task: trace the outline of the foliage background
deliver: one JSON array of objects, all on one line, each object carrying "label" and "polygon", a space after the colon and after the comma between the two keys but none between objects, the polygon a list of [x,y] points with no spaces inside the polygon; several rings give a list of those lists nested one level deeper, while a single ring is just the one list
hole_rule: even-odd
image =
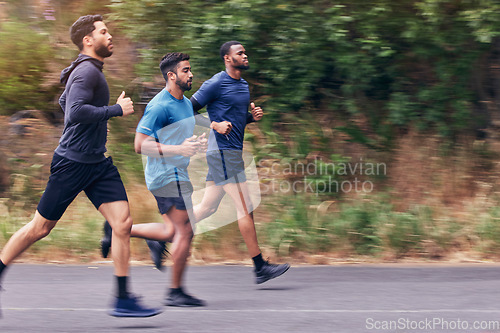
[{"label": "foliage background", "polygon": [[[302,260],[302,254],[326,254],[341,258],[358,255],[391,259],[404,257],[443,258],[457,252],[477,251],[482,259],[494,257],[500,244],[500,234],[496,228],[498,196],[498,139],[500,96],[500,4],[495,0],[310,1],[294,0],[185,0],[72,1],[58,0],[34,1],[8,1],[0,9],[0,115],[10,115],[22,109],[40,109],[53,121],[61,117],[56,101],[61,90],[57,80],[58,74],[77,54],[68,39],[67,29],[78,16],[89,13],[104,13],[116,41],[116,54],[107,61],[106,74],[113,94],[117,96],[124,87],[139,106],[147,101],[147,87],[158,86],[158,61],[165,52],[180,51],[189,53],[195,76],[195,90],[204,81],[223,68],[218,52],[221,43],[230,40],[241,41],[249,52],[251,67],[244,77],[250,83],[252,99],[267,112],[262,122],[249,128],[246,138],[261,168],[309,163],[386,163],[388,174],[343,176],[332,170],[326,175],[315,175],[312,180],[326,184],[358,177],[376,184],[374,193],[347,193],[328,191],[319,194],[283,192],[265,194],[266,205],[258,217],[265,223],[258,227],[260,235],[269,252]],[[30,182],[35,164],[47,169],[47,160],[35,162],[12,149],[0,151],[0,166],[9,176],[0,178],[0,189],[6,202],[20,201],[24,194],[34,192],[33,203],[43,188]],[[109,147],[128,185],[135,189],[142,181],[142,166],[130,147],[140,112],[135,117],[112,120]],[[220,238],[237,233],[234,225],[196,239],[195,252],[203,257],[210,252],[245,257],[240,242],[221,244]],[[298,175],[281,175],[262,179],[263,183],[293,181]],[[154,215],[137,206],[136,220],[152,220]],[[26,174],[26,188],[19,195],[19,178],[11,174]],[[93,237],[88,243],[96,245],[98,237]],[[99,225],[98,217],[87,225]],[[11,208],[8,216],[19,214]],[[12,231],[5,231],[5,240]]]}]

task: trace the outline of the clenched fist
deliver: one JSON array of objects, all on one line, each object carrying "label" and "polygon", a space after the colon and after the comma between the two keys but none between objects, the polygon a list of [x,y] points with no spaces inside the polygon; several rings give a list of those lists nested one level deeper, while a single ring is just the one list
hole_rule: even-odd
[{"label": "clenched fist", "polygon": [[133,103],[130,97],[125,97],[125,93],[126,92],[122,91],[121,95],[118,97],[117,102],[121,107],[122,108],[123,116],[126,116],[131,114],[134,113]]}]

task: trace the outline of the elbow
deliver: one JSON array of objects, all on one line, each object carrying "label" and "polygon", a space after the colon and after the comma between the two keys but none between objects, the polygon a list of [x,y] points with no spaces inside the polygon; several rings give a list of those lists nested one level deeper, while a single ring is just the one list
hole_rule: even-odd
[{"label": "elbow", "polygon": [[85,117],[85,113],[80,105],[72,105],[69,110],[67,114],[68,121],[71,123],[89,123],[89,119]]},{"label": "elbow", "polygon": [[134,142],[134,149],[137,154],[141,154],[142,152],[142,144],[136,139]]},{"label": "elbow", "polygon": [[70,123],[78,123],[82,122],[80,118],[76,113],[71,111],[68,113],[67,118]]}]

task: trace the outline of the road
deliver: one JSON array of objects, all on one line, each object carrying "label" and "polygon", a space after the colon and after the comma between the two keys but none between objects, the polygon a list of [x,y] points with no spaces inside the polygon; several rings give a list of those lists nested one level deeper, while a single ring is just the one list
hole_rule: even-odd
[{"label": "road", "polygon": [[[483,264],[451,266],[346,265],[334,266],[294,266],[283,276],[260,285],[253,284],[252,268],[238,265],[189,267],[186,281],[187,291],[207,301],[208,306],[201,308],[180,308],[164,307],[164,312],[156,317],[139,319],[110,317],[105,313],[114,293],[113,269],[111,265],[82,266],[68,265],[38,265],[16,264],[9,267],[3,282],[4,291],[0,295],[2,314],[0,321],[0,332],[174,332],[397,332],[500,332],[500,266]],[[148,266],[132,266],[131,271],[132,291],[143,296],[146,304],[160,307],[170,277],[169,272],[162,273]]]}]

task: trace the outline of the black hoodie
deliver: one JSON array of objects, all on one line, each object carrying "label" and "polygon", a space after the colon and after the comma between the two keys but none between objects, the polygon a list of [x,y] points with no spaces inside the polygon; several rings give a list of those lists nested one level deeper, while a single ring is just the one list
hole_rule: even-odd
[{"label": "black hoodie", "polygon": [[112,117],[122,116],[123,112],[120,105],[107,106],[109,102],[109,89],[105,78],[102,72],[103,62],[89,56],[80,54],[76,60],[67,68],[61,72],[61,82],[66,85],[64,91],[59,100],[61,106],[64,113],[64,130],[55,152],[59,155],[80,163],[98,163],[105,159],[107,132],[107,120]]}]

